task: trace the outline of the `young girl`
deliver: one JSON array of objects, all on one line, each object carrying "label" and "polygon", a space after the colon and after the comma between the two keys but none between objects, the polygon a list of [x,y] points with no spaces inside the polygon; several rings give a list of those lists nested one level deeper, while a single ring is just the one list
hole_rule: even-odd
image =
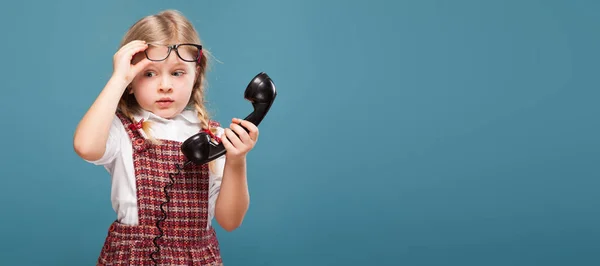
[{"label": "young girl", "polygon": [[[211,221],[214,217],[221,227],[229,232],[241,225],[249,204],[249,195],[246,179],[246,155],[255,145],[259,132],[256,126],[249,122],[234,118],[228,128],[222,128],[219,123],[210,120],[205,104],[203,88],[207,63],[207,52],[203,52],[199,37],[193,25],[178,11],[168,10],[139,20],[129,29],[113,59],[113,75],[78,125],[74,137],[74,148],[77,154],[88,162],[104,166],[112,176],[111,202],[118,218],[111,224],[97,263],[101,265],[222,265],[219,246]],[[224,156],[204,165],[190,164],[183,166],[186,159],[180,148],[184,140],[201,131],[209,132],[215,142],[222,142],[227,151]]]}]

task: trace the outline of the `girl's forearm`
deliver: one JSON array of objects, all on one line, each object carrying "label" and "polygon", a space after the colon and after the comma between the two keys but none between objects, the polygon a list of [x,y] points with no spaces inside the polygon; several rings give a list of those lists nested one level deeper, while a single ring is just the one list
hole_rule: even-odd
[{"label": "girl's forearm", "polygon": [[121,79],[111,78],[82,119],[75,130],[73,143],[75,151],[78,155],[84,159],[93,161],[101,158],[104,154],[110,127],[120,98],[127,84]]},{"label": "girl's forearm", "polygon": [[229,232],[240,226],[249,207],[249,195],[246,172],[246,159],[245,158],[227,159],[224,167],[223,178],[219,194],[216,201],[215,210],[215,217],[220,226]]}]

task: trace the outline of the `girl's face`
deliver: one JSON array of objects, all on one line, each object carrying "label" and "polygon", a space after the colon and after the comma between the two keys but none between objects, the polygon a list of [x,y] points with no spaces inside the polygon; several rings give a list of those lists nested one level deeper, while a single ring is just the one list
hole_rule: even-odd
[{"label": "girl's face", "polygon": [[[189,102],[198,71],[195,63],[181,60],[177,55],[175,51],[171,51],[167,59],[159,62],[150,62],[134,79],[131,84],[132,89],[129,93],[133,93],[138,103],[144,110],[149,111],[163,118],[171,118],[182,112]],[[135,57],[145,58],[145,54],[141,53]],[[184,52],[182,48],[179,53]]]}]

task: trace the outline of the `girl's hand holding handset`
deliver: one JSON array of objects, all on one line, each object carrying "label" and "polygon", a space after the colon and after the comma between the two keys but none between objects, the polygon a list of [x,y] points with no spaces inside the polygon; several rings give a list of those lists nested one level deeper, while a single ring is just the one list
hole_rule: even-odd
[{"label": "girl's hand holding handset", "polygon": [[222,140],[223,144],[227,151],[226,156],[228,160],[236,160],[243,159],[250,150],[253,149],[258,139],[259,131],[257,127],[252,123],[248,121],[236,118],[233,118],[229,128],[225,128],[225,136]]}]

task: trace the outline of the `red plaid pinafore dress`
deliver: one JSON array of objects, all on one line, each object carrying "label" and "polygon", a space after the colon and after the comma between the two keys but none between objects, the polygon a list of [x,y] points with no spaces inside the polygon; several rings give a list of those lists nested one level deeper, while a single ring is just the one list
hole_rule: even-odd
[{"label": "red plaid pinafore dress", "polygon": [[[219,246],[213,226],[207,228],[208,216],[209,181],[207,164],[199,165],[191,163],[184,167],[185,158],[180,149],[181,142],[166,140],[160,140],[162,144],[156,145],[146,140],[128,118],[117,112],[133,144],[133,159],[136,177],[138,214],[139,224],[134,226],[122,224],[116,221],[110,225],[106,239],[97,262],[98,265],[156,265],[150,257],[152,253],[157,265],[222,265]],[[157,226],[157,221],[164,216],[160,207],[166,200],[165,185],[170,199],[169,203],[162,206],[168,217],[160,223],[161,230]],[[160,251],[156,247],[153,240],[160,235],[162,229],[162,236],[157,241]],[[175,163],[182,168],[181,174],[175,175],[177,169]],[[169,187],[171,181],[170,172],[175,182]]]}]

